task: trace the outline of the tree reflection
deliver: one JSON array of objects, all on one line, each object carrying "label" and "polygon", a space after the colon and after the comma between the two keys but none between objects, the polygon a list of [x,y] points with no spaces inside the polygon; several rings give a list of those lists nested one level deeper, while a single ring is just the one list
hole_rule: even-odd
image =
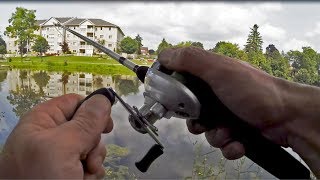
[{"label": "tree reflection", "polygon": [[61,83],[62,81],[63,89],[63,94],[66,94],[66,84],[67,84],[69,79],[69,75],[72,73],[68,72],[64,71],[66,72],[63,72],[62,77],[60,81]]},{"label": "tree reflection", "polygon": [[42,95],[44,95],[43,87],[45,87],[48,83],[50,79],[50,76],[46,73],[48,72],[42,71],[41,71],[37,73],[34,73],[32,77],[33,77],[36,83],[39,87],[39,93]]},{"label": "tree reflection", "polygon": [[126,96],[130,94],[130,93],[137,94],[139,91],[139,82],[137,78],[136,77],[126,76],[114,76],[115,86],[116,91],[120,96],[122,95]]},{"label": "tree reflection", "polygon": [[[13,106],[13,111],[16,115],[17,117],[21,117],[21,116],[32,108],[32,107],[41,102],[41,96],[40,94],[35,92],[31,87],[30,78],[28,78],[28,71],[24,70],[21,70],[20,73],[19,77],[21,81],[21,86],[17,87],[16,91],[11,90],[10,92],[9,90],[9,96],[7,96],[7,98],[12,106]],[[26,80],[30,82],[26,85],[24,84],[24,80]]]},{"label": "tree reflection", "polygon": [[103,86],[103,82],[102,84],[103,80],[101,77],[96,77],[95,79],[94,77],[93,84],[96,90],[97,89],[104,87]]},{"label": "tree reflection", "polygon": [[107,156],[104,161],[105,173],[105,179],[135,179],[133,174],[129,172],[129,168],[126,166],[121,165],[121,160],[122,160],[130,154],[130,153],[129,149],[124,147],[118,146],[114,144],[111,144],[107,145]]},{"label": "tree reflection", "polygon": [[0,70],[0,92],[2,89],[1,82],[2,82],[6,79],[7,75],[7,70]]}]

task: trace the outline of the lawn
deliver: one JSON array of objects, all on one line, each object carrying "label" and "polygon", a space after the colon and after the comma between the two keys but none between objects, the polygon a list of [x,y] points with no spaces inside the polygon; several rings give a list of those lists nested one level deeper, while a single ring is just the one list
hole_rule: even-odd
[{"label": "lawn", "polygon": [[[48,56],[42,58],[42,61],[40,57],[26,57],[21,61],[21,57],[12,57],[10,62],[1,62],[0,65],[6,65],[12,68],[31,69],[37,70],[60,71],[67,71],[74,72],[78,71],[85,72],[103,74],[134,74],[130,70],[123,66],[115,60],[107,56],[99,57],[75,56]],[[144,65],[148,66],[153,63],[139,60],[131,60],[135,63],[140,65]]]}]

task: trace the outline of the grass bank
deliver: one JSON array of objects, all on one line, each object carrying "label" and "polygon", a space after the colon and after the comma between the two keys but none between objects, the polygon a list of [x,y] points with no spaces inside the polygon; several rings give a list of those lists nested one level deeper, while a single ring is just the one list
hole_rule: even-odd
[{"label": "grass bank", "polygon": [[[27,69],[36,70],[59,71],[79,72],[83,72],[112,75],[117,74],[133,75],[134,73],[116,61],[107,56],[99,57],[74,56],[48,56],[42,58],[42,61],[40,57],[26,57],[21,61],[21,57],[12,57],[10,61],[6,62],[0,62],[0,65],[8,66],[12,68]],[[145,65],[149,66],[153,63],[137,60],[131,60],[135,63],[141,65]]]}]

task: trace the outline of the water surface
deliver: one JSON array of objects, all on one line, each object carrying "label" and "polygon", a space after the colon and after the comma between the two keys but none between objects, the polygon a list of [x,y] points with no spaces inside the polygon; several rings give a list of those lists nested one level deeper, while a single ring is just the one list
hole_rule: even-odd
[{"label": "water surface", "polygon": [[[234,179],[245,178],[271,178],[272,176],[246,158],[235,161],[228,161],[223,158],[219,150],[209,146],[203,135],[196,136],[189,133],[185,124],[185,120],[175,118],[167,119],[162,119],[155,124],[159,130],[160,141],[165,145],[164,154],[153,163],[148,172],[144,173],[139,172],[134,166],[134,162],[141,159],[154,143],[150,137],[136,132],[131,126],[128,121],[128,114],[119,102],[112,107],[112,118],[114,121],[114,128],[112,132],[103,136],[102,141],[110,148],[108,158],[106,159],[105,166],[107,170],[107,178],[145,178],[176,179],[189,178],[194,179],[198,178],[213,179],[230,178]],[[10,69],[1,69],[0,74],[0,142],[2,146],[8,135],[19,120],[19,117],[29,110],[35,105],[43,101],[68,93],[77,93],[85,96],[97,89],[103,87],[112,87],[128,104],[140,107],[143,103],[143,95],[144,87],[136,77],[122,75],[110,76],[86,73],[53,72]]]}]

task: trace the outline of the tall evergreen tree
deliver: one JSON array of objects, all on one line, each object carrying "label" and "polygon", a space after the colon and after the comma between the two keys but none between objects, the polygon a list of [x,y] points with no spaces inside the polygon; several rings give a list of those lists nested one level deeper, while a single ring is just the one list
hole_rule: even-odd
[{"label": "tall evergreen tree", "polygon": [[259,32],[258,31],[259,26],[256,23],[251,30],[248,36],[247,43],[245,46],[245,52],[247,53],[248,57],[248,62],[252,64],[252,65],[261,69],[270,74],[272,74],[271,63],[269,60],[268,61],[264,55],[263,56],[262,47],[263,41],[261,36]]},{"label": "tall evergreen tree", "polygon": [[142,42],[143,38],[138,34],[135,38],[135,40],[136,40],[138,45],[137,54],[141,54],[141,47],[143,46]]},{"label": "tall evergreen tree", "polygon": [[158,46],[157,51],[156,51],[158,55],[162,50],[163,50],[167,48],[172,47],[172,45],[168,43],[165,39],[164,37],[162,41]]},{"label": "tall evergreen tree", "polygon": [[252,27],[254,28],[250,28],[251,30],[247,40],[247,42],[245,46],[245,52],[253,51],[255,52],[262,51],[262,47],[263,41],[261,36],[259,32],[258,31],[259,26],[256,24]]}]

